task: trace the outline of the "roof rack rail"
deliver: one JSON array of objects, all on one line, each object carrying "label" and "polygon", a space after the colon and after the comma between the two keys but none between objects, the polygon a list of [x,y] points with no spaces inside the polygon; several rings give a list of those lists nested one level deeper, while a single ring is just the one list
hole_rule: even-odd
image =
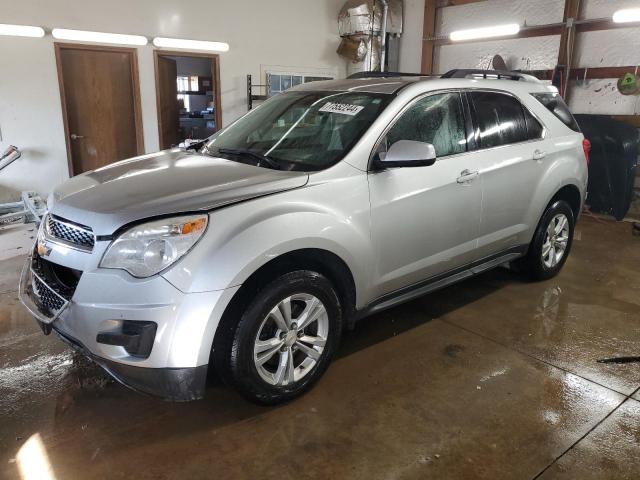
[{"label": "roof rack rail", "polygon": [[408,73],[387,71],[383,72],[377,71],[362,71],[354,73],[348,76],[347,79],[373,78],[399,77],[428,77],[429,75],[418,73]]},{"label": "roof rack rail", "polygon": [[515,71],[481,70],[483,69],[453,69],[442,75],[441,78],[459,78],[480,77],[486,79],[503,79],[538,83],[541,81],[532,75],[531,75]]}]

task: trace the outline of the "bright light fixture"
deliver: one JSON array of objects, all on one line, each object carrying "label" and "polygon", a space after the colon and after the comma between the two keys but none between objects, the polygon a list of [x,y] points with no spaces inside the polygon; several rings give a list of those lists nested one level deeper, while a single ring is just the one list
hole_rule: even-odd
[{"label": "bright light fixture", "polygon": [[57,39],[77,41],[130,45],[136,45],[141,46],[145,45],[149,42],[146,37],[137,35],[132,35],[86,31],[54,28],[52,32],[53,37]]},{"label": "bright light fixture", "polygon": [[0,24],[0,35],[10,36],[33,37],[39,38],[44,36],[45,32],[43,28],[35,26],[14,25],[8,24]]},{"label": "bright light fixture", "polygon": [[195,40],[179,39],[162,37],[156,37],[153,39],[153,43],[156,47],[165,48],[170,48],[194,50],[199,50],[223,52],[227,52],[229,49],[229,44],[222,42],[203,41]]},{"label": "bright light fixture", "polygon": [[635,8],[631,9],[624,9],[616,11],[613,15],[613,21],[616,23],[640,22],[640,8]]},{"label": "bright light fixture", "polygon": [[517,34],[520,30],[520,26],[517,24],[505,24],[507,25],[502,25],[487,27],[455,31],[450,33],[450,41],[461,41],[479,39],[498,37],[513,35]]}]

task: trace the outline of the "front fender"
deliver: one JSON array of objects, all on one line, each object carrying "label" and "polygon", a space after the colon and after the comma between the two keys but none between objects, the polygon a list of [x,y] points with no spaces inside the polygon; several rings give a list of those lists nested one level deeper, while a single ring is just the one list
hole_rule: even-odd
[{"label": "front fender", "polygon": [[[224,289],[240,285],[254,272],[269,261],[281,255],[295,250],[312,248],[329,251],[342,259],[352,272],[356,286],[356,292],[366,292],[373,264],[373,253],[369,230],[369,208],[368,189],[365,176],[360,175],[341,182],[327,182],[246,202],[212,212],[207,233],[191,252],[177,265],[162,276],[182,291],[189,292],[200,292]],[[362,299],[357,295],[356,303],[360,305]]]}]

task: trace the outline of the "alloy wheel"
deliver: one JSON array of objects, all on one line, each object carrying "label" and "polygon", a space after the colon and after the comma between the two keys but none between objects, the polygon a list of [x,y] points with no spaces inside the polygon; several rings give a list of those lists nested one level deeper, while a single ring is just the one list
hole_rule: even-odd
[{"label": "alloy wheel", "polygon": [[565,214],[559,213],[552,218],[546,230],[541,255],[543,264],[548,268],[554,268],[562,259],[566,251],[569,239],[569,221]]},{"label": "alloy wheel", "polygon": [[293,384],[307,375],[319,361],[324,351],[329,331],[329,322],[327,310],[321,301],[313,295],[301,293],[292,295],[280,301],[264,318],[258,330],[254,344],[254,364],[261,378],[267,383],[277,386],[285,386]]}]

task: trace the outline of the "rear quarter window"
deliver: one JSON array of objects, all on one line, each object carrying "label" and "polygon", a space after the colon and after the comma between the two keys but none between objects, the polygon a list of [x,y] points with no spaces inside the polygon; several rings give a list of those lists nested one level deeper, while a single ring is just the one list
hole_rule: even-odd
[{"label": "rear quarter window", "polygon": [[557,118],[573,131],[580,132],[580,129],[576,121],[568,107],[562,98],[558,93],[550,92],[544,92],[542,93],[532,93],[531,95],[542,104]]}]

